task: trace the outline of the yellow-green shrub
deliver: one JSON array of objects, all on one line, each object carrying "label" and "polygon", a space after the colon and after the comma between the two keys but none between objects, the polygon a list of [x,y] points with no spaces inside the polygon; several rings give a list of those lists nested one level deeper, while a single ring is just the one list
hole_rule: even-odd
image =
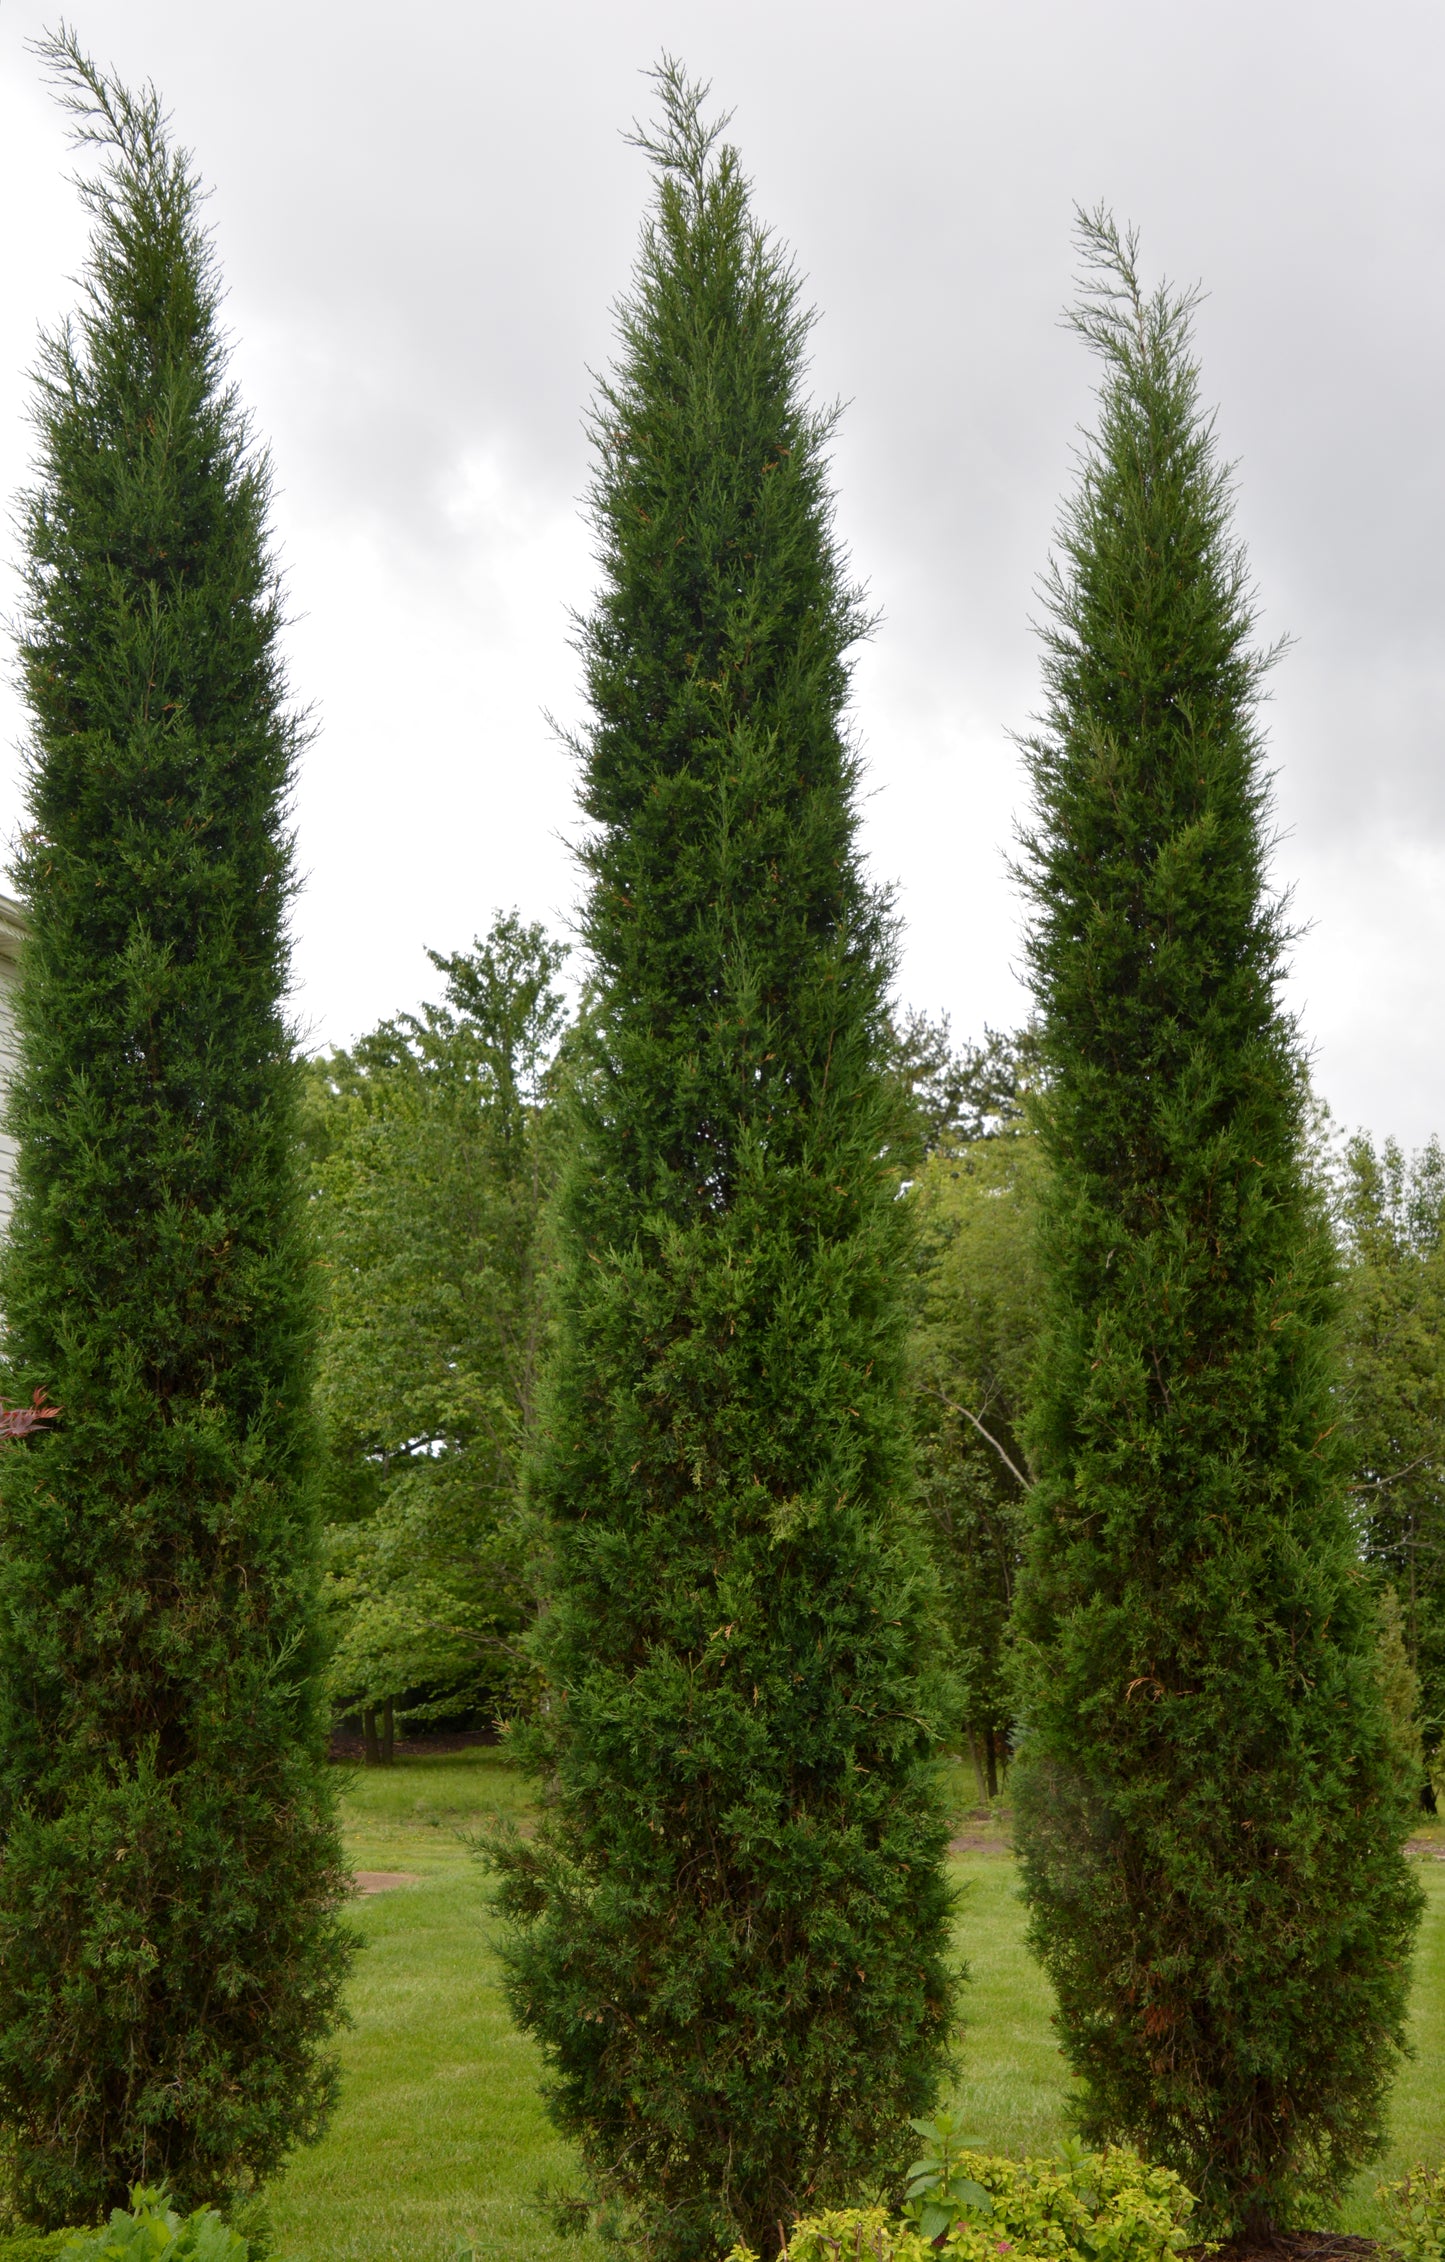
[{"label": "yellow-green shrub", "polygon": [[[1125,2147],[1092,2153],[1070,2143],[1055,2158],[1017,2160],[970,2151],[960,2154],[959,2171],[989,2195],[990,2213],[959,2218],[938,2249],[879,2205],[826,2212],[797,2222],[779,2262],[932,2262],[939,2252],[956,2262],[1083,2262],[1172,2262],[1191,2242],[1187,2225],[1196,2205],[1192,2195],[1172,2170],[1150,2166]],[[735,2248],[727,2262],[759,2262],[745,2248]],[[1422,2253],[1417,2262],[1442,2262]]]},{"label": "yellow-green shrub", "polygon": [[1419,2164],[1398,2185],[1376,2187],[1389,2230],[1391,2243],[1404,2262],[1445,2262],[1445,2164],[1431,2171]]},{"label": "yellow-green shrub", "polygon": [[[890,2218],[882,2207],[830,2211],[797,2222],[785,2252],[786,2262],[932,2262],[934,2250],[910,2225]],[[738,2248],[727,2262],[758,2262]]]}]

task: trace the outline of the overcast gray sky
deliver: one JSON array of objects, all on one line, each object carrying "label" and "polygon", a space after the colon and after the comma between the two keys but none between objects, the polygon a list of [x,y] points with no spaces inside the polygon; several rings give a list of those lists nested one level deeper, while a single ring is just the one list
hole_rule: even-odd
[{"label": "overcast gray sky", "polygon": [[[818,307],[816,387],[850,402],[836,452],[841,529],[885,619],[856,673],[856,722],[871,765],[866,845],[908,922],[902,994],[972,1033],[1021,1018],[1017,905],[1004,868],[1021,784],[1008,733],[1027,719],[1038,679],[1028,616],[1092,378],[1085,349],[1057,323],[1070,289],[1072,204],[1103,199],[1142,229],[1145,269],[1206,286],[1197,332],[1270,634],[1297,639],[1276,675],[1270,725],[1282,838],[1276,865],[1303,922],[1292,991],[1335,1114],[1415,1143],[1445,1124],[1445,677],[1440,526],[1445,513],[1444,10],[1423,0],[1193,0],[727,0],[433,0],[426,11],[329,0],[71,0],[74,26],[100,60],[158,84],[209,183],[241,381],[278,470],[277,534],[291,580],[293,683],[322,726],[299,792],[298,1010],[314,1042],[343,1040],[429,989],[422,947],[459,948],[503,905],[564,925],[574,902],[572,768],[544,721],[580,707],[566,611],[586,603],[592,566],[576,503],[587,469],[580,420],[648,193],[647,167],[618,132],[648,97],[640,72],[667,46],[712,82],[755,182],[758,210],[794,248]],[[54,11],[8,0],[0,8],[0,175],[7,275],[0,301],[0,490],[24,480],[26,385],[37,329],[65,311],[84,242],[61,121],[23,44]],[[20,712],[0,693],[0,834],[14,833]]]}]

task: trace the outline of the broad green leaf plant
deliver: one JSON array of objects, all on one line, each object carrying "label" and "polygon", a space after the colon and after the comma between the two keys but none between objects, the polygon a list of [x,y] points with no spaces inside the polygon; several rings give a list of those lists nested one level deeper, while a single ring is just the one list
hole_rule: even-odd
[{"label": "broad green leaf plant", "polygon": [[909,2125],[926,2140],[927,2150],[910,2168],[903,2215],[930,2244],[964,2220],[991,2215],[994,2203],[984,2187],[964,2172],[963,2163],[971,2151],[954,2115],[946,2110],[933,2119],[914,2119]]},{"label": "broad green leaf plant", "polygon": [[63,2249],[63,2262],[247,2262],[247,2241],[212,2208],[202,2207],[184,2217],[169,2206],[165,2190],[139,2185],[132,2189],[130,2210],[114,2209],[106,2225],[94,2231],[77,2232]]}]

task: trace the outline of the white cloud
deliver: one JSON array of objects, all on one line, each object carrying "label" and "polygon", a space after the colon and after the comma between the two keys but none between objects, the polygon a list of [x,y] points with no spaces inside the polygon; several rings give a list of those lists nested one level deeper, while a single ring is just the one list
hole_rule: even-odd
[{"label": "white cloud", "polygon": [[[443,0],[420,16],[365,0],[110,0],[80,12],[80,33],[131,77],[154,74],[209,180],[242,382],[277,458],[278,529],[292,580],[294,681],[323,724],[301,790],[300,1008],[320,1036],[343,1038],[425,987],[424,941],[454,947],[504,904],[563,916],[572,896],[570,767],[540,718],[578,705],[565,611],[590,585],[580,420],[647,193],[646,167],[617,134],[648,97],[637,72],[667,44],[717,80],[766,215],[793,244],[819,303],[817,385],[851,400],[839,441],[840,525],[887,618],[858,669],[857,724],[871,763],[866,840],[909,920],[906,991],[970,1031],[1017,1014],[1018,910],[1003,874],[1020,778],[1006,732],[1027,716],[1037,675],[1026,620],[1091,371],[1056,315],[1069,286],[1069,207],[1104,196],[1143,227],[1147,264],[1208,285],[1199,341],[1226,448],[1242,457],[1241,508],[1270,629],[1297,633],[1270,711],[1285,837],[1278,864],[1313,924],[1294,982],[1336,1112],[1417,1139],[1445,1120],[1439,1001],[1445,668],[1439,543],[1445,444],[1438,406],[1445,308],[1438,272],[1445,162],[1433,110],[1445,60],[1445,18],[1411,0],[1386,0],[1365,19],[1343,0],[1220,0],[1207,17],[1144,0],[896,0],[542,0],[508,11]],[[0,17],[0,194],[10,220],[0,334],[0,482],[12,488],[23,470],[22,384],[36,325],[63,307],[82,238],[59,129],[21,42],[46,16],[39,0],[11,0]],[[13,778],[0,776],[0,822],[14,812]]]}]

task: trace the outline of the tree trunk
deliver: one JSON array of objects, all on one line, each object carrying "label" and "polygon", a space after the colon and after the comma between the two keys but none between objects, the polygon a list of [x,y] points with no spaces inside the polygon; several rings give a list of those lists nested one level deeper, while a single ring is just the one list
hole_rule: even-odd
[{"label": "tree trunk", "polygon": [[381,1737],[381,1765],[394,1766],[395,1758],[394,1711],[394,1700],[389,1698],[384,1703]]},{"label": "tree trunk", "polygon": [[999,1791],[996,1736],[994,1728],[990,1726],[984,1732],[984,1747],[986,1763],[986,1782],[987,1796],[990,1803],[997,1799]]},{"label": "tree trunk", "polygon": [[970,1754],[976,1780],[980,1804],[986,1803],[988,1795],[984,1763],[978,1733],[971,1725],[966,1729]]},{"label": "tree trunk", "polygon": [[369,1767],[379,1766],[381,1762],[381,1753],[378,1738],[375,1709],[367,1707],[362,1710],[362,1723],[365,1752],[365,1764]]}]

